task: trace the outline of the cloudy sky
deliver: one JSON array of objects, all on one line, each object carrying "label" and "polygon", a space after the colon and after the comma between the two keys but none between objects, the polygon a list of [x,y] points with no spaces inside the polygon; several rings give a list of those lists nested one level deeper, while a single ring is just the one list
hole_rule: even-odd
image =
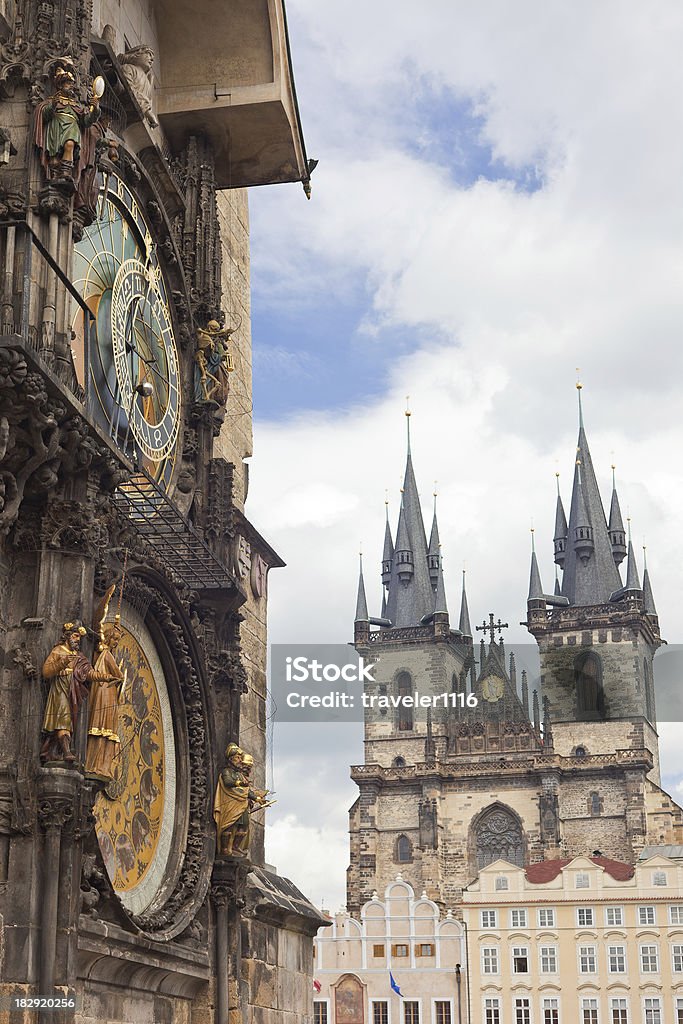
[{"label": "cloudy sky", "polygon": [[[371,614],[378,614],[385,488],[394,525],[405,458],[405,395],[410,394],[415,469],[427,516],[436,479],[441,536],[452,615],[457,610],[461,567],[466,563],[472,619],[493,611],[511,624],[507,640],[522,642],[532,519],[545,589],[553,587],[552,543],[556,470],[568,501],[576,439],[576,368],[580,366],[587,433],[606,502],[614,461],[624,513],[630,512],[637,548],[645,541],[663,635],[679,643],[683,558],[680,395],[683,366],[683,7],[674,0],[577,0],[573,3],[437,0],[418,5],[401,0],[287,0],[293,55],[308,154],[319,159],[309,204],[295,185],[251,190],[255,437],[249,515],[289,563],[270,580],[270,626],[272,642],[347,642],[352,636],[359,542],[364,547]],[[274,725],[274,782],[279,800],[269,818],[268,859],[332,910],[342,903],[348,854],[347,809],[355,795],[347,766],[363,760],[360,728]],[[683,774],[671,727],[662,729],[664,783],[681,798]]]}]

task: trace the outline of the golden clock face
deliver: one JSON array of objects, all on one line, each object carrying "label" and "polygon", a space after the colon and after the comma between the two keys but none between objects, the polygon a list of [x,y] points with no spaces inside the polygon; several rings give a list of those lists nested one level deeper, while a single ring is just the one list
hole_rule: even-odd
[{"label": "golden clock face", "polygon": [[124,616],[122,636],[113,654],[125,678],[120,688],[117,730],[121,744],[114,762],[114,778],[97,797],[94,808],[97,838],[108,875],[115,890],[126,907],[134,913],[140,913],[152,903],[160,887],[169,855],[175,810],[175,752],[169,701],[161,667],[144,624],[135,617],[127,622]]},{"label": "golden clock face", "polygon": [[495,675],[490,675],[485,678],[482,683],[482,694],[485,699],[490,702],[497,702],[503,696],[505,687],[505,682],[503,678]]}]

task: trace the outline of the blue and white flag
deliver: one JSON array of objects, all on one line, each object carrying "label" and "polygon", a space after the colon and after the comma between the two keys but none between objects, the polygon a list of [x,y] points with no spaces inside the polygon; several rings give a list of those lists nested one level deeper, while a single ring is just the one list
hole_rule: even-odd
[{"label": "blue and white flag", "polygon": [[402,998],[402,994],[398,985],[395,980],[391,971],[390,972],[390,983],[391,989],[395,992]]}]

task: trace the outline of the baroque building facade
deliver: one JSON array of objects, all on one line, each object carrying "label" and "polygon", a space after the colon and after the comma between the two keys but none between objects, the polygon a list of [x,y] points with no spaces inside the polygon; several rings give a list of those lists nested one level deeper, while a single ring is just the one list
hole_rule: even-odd
[{"label": "baroque building facade", "polygon": [[[441,909],[459,906],[464,888],[487,865],[501,858],[517,865],[590,854],[595,847],[608,857],[634,862],[647,844],[678,843],[683,832],[682,811],[660,785],[652,658],[662,641],[647,567],[641,584],[633,548],[623,524],[617,491],[613,489],[609,518],[605,515],[579,403],[580,420],[569,518],[558,493],[554,539],[554,559],[562,574],[552,594],[544,593],[536,551],[532,550],[526,625],[536,642],[540,666],[531,685],[526,670],[518,678],[515,653],[506,654],[502,632],[506,625],[492,615],[478,628],[487,638],[474,642],[464,581],[457,629],[450,626],[436,514],[427,540],[408,440],[407,463],[395,538],[387,520],[382,561],[382,614],[369,616],[361,566],[354,632],[356,650],[375,664],[375,683],[366,683],[365,762],[351,768],[360,793],[350,812],[350,863],[347,879],[347,907],[355,917],[374,890],[383,890],[398,869],[416,891],[424,891]],[[626,559],[625,583],[618,567]]]},{"label": "baroque building facade", "polygon": [[[9,0],[0,6],[0,636],[3,699],[0,711],[0,988],[4,997],[74,997],[76,1021],[284,1021],[311,1015],[312,936],[323,919],[294,886],[265,865],[263,838],[265,755],[267,573],[284,563],[247,517],[248,461],[252,453],[248,185],[309,181],[282,0],[191,4],[153,0]],[[67,1005],[49,1019],[75,1019]]]}]

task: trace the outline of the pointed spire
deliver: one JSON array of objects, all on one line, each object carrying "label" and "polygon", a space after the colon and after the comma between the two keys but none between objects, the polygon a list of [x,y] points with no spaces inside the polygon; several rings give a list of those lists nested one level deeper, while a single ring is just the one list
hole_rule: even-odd
[{"label": "pointed spire", "polygon": [[631,537],[630,517],[628,520],[628,548],[627,571],[627,576],[624,590],[628,592],[637,591],[642,591]]},{"label": "pointed spire", "polygon": [[614,558],[605,514],[585,432],[582,408],[580,404],[579,415],[579,429],[572,496],[569,516],[562,586],[562,594],[572,606],[600,605],[608,602],[612,594],[621,589],[621,582]]},{"label": "pointed spire", "polygon": [[435,490],[433,495],[434,499],[434,506],[433,517],[428,550],[428,562],[430,579],[433,587],[437,587],[439,573],[440,559],[440,546],[436,506],[436,501],[437,495]]},{"label": "pointed spire", "polygon": [[459,625],[459,630],[463,637],[472,638],[472,631],[471,629],[465,581],[466,572],[463,568],[462,575],[462,592]]},{"label": "pointed spire", "polygon": [[389,521],[389,504],[387,499],[385,499],[386,519],[385,528],[384,543],[382,559],[382,582],[385,587],[389,586],[391,579],[392,568],[394,552],[394,548]]},{"label": "pointed spire", "polygon": [[381,615],[382,620],[387,618],[387,604],[386,593],[384,590],[382,594]]},{"label": "pointed spire", "polygon": [[620,565],[627,553],[627,548],[625,540],[625,533],[616,486],[615,473],[615,467],[613,463],[612,468],[612,493],[608,528],[615,564]]},{"label": "pointed spire", "polygon": [[413,559],[413,554],[406,519],[404,501],[404,495],[402,495],[394,553],[397,573],[401,581],[406,582],[411,578],[414,572]]},{"label": "pointed spire", "polygon": [[523,669],[522,672],[522,702],[524,710],[527,716],[529,715],[529,701],[528,678],[527,671]]},{"label": "pointed spire", "polygon": [[567,538],[567,522],[560,493],[559,484],[559,473],[556,473],[557,491],[557,496],[556,513],[554,535],[554,553],[556,565],[564,567]]},{"label": "pointed spire", "polygon": [[643,545],[644,561],[643,592],[643,612],[648,615],[656,616],[657,613],[653,595],[647,562],[646,547]]},{"label": "pointed spire", "polygon": [[531,529],[532,547],[530,581],[528,597],[528,603],[533,602],[542,602],[545,607],[545,602],[535,548],[534,535],[534,528]]},{"label": "pointed spire", "polygon": [[555,573],[554,596],[561,596],[561,587],[557,570],[556,567]]},{"label": "pointed spire", "polygon": [[517,691],[516,666],[514,651],[511,651],[509,657],[509,677],[512,685],[515,691]]},{"label": "pointed spire", "polygon": [[538,691],[534,689],[533,694],[533,721],[536,732],[540,732],[540,721],[539,700]]},{"label": "pointed spire", "polygon": [[359,577],[355,622],[369,622],[369,618],[364,584],[362,554],[360,552],[359,559]]},{"label": "pointed spire", "polygon": [[443,562],[439,553],[439,561],[437,581],[434,604],[434,614],[443,614],[448,615],[443,569]]}]

